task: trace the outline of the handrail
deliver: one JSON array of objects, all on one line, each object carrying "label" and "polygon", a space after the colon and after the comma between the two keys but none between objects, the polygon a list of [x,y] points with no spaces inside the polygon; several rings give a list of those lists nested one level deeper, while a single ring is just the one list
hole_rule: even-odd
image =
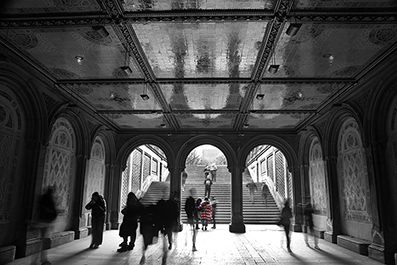
[{"label": "handrail", "polygon": [[148,175],[145,179],[145,180],[141,185],[141,189],[138,189],[137,193],[136,193],[138,198],[143,198],[153,181],[154,179],[158,177],[159,176],[152,175]]}]

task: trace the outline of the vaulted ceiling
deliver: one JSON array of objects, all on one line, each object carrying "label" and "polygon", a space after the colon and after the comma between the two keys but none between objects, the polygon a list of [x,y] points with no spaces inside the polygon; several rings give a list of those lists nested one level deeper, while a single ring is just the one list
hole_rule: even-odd
[{"label": "vaulted ceiling", "polygon": [[[343,95],[354,89],[359,80],[397,49],[397,1],[391,0],[219,0],[12,0],[2,6],[0,25],[1,42],[54,83],[55,89],[68,97],[71,103],[93,112],[109,128],[122,131],[239,131],[294,131],[303,127],[325,108],[343,99]],[[297,30],[295,36],[287,31],[292,24]],[[278,71],[268,72],[272,64]],[[149,95],[145,101],[143,94]]]}]

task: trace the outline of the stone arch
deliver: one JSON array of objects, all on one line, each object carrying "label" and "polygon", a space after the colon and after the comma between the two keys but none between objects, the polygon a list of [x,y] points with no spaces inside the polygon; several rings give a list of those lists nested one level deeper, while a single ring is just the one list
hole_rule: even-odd
[{"label": "stone arch", "polygon": [[190,152],[199,146],[207,144],[212,145],[216,147],[223,152],[226,158],[228,166],[235,165],[237,160],[235,153],[228,142],[221,138],[217,136],[211,135],[200,135],[191,138],[182,145],[178,153],[176,158],[176,162],[180,167],[180,172],[182,172],[185,167],[185,162]]}]

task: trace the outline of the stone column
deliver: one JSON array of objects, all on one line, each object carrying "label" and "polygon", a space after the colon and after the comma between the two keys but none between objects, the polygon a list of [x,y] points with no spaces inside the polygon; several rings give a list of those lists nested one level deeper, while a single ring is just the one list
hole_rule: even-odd
[{"label": "stone column", "polygon": [[120,165],[108,164],[106,166],[105,195],[106,200],[107,198],[107,210],[106,225],[106,229],[118,229],[120,224],[119,220],[120,204],[121,175],[121,173],[125,168],[125,164],[123,168]]},{"label": "stone column", "polygon": [[229,231],[236,233],[245,233],[245,227],[243,219],[243,202],[242,179],[242,173],[245,169],[243,167],[235,166],[233,167],[229,167],[229,171],[231,171],[231,182],[232,180],[231,187],[232,213],[232,218],[231,223],[229,226]]},{"label": "stone column", "polygon": [[75,233],[75,238],[78,239],[82,238],[88,235],[88,230],[85,226],[85,221],[86,220],[82,219],[83,213],[83,207],[86,205],[83,205],[84,201],[84,185],[87,178],[87,163],[89,162],[86,156],[78,155],[76,158],[76,177],[76,184],[75,183],[76,194],[75,192],[76,198],[74,203],[73,216],[73,229]]},{"label": "stone column", "polygon": [[172,193],[176,193],[177,195],[178,206],[180,210],[180,213],[178,219],[178,225],[174,230],[175,232],[179,232],[183,230],[183,224],[181,221],[181,210],[182,212],[181,205],[182,205],[181,200],[181,173],[183,169],[182,167],[169,167],[170,174],[170,196]]},{"label": "stone column", "polygon": [[337,235],[341,233],[340,220],[340,210],[339,193],[338,189],[339,185],[338,183],[337,164],[337,157],[333,156],[325,157],[326,167],[326,173],[327,181],[329,192],[329,207],[330,211],[327,217],[327,225],[326,230],[324,234],[324,239],[328,241],[337,244]]}]

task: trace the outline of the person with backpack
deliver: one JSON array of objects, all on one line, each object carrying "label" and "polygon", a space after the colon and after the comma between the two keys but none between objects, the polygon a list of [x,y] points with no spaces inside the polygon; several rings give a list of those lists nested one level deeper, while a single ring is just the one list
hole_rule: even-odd
[{"label": "person with backpack", "polygon": [[204,182],[205,188],[205,192],[204,197],[210,197],[211,189],[211,187],[213,183],[210,176],[209,177],[209,173],[208,172],[207,177]]}]

